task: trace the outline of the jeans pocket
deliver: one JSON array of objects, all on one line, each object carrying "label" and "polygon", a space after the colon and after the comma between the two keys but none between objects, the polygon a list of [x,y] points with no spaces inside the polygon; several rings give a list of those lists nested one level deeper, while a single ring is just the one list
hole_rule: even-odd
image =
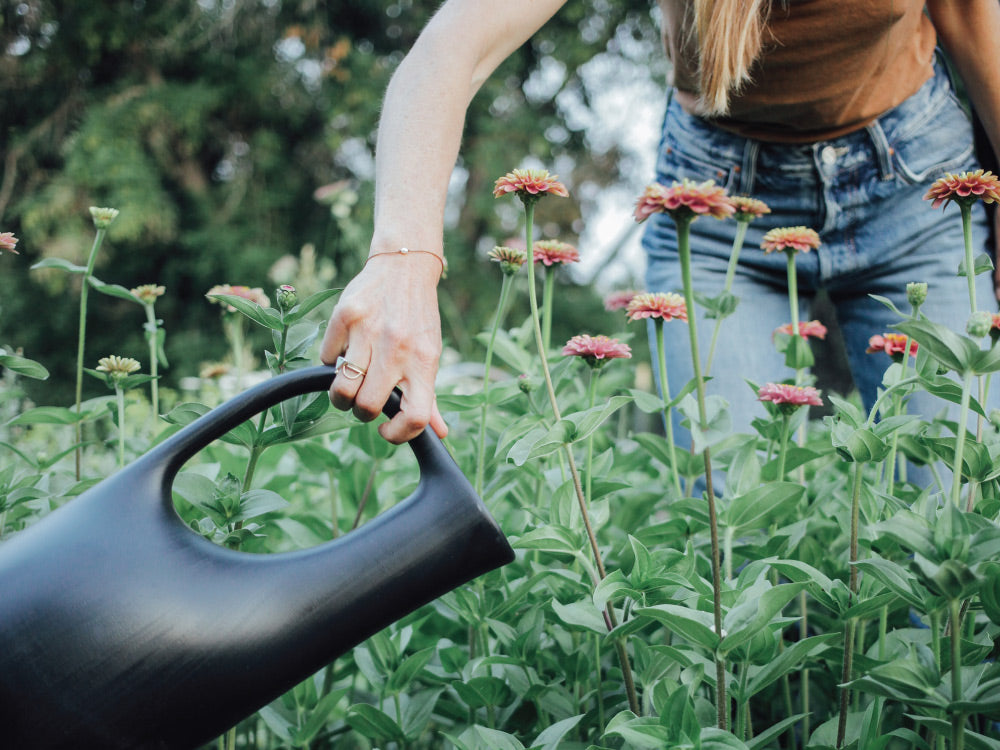
[{"label": "jeans pocket", "polygon": [[904,183],[911,184],[930,183],[947,173],[970,167],[973,156],[973,141],[971,120],[955,97],[948,92],[919,115],[919,119],[902,128],[896,128],[898,136],[886,135],[892,153],[895,173]]},{"label": "jeans pocket", "polygon": [[686,179],[697,182],[713,181],[731,193],[738,187],[745,139],[718,129],[681,110],[677,103],[672,103],[665,125],[665,131],[657,161],[657,180],[662,184],[669,185]]}]

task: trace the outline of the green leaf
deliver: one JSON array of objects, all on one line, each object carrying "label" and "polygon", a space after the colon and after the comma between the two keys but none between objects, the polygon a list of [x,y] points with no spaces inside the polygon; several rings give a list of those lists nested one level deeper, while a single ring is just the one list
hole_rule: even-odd
[{"label": "green leaf", "polygon": [[634,611],[637,617],[649,617],[662,623],[670,630],[691,642],[700,646],[712,652],[719,646],[720,639],[714,631],[712,613],[706,612],[672,604],[662,604],[654,606],[638,608]]},{"label": "green leaf", "polygon": [[562,527],[556,526],[544,526],[533,529],[520,537],[515,539],[511,543],[514,549],[533,549],[575,555],[580,551],[580,543],[570,531]]},{"label": "green leaf", "polygon": [[498,706],[507,703],[513,696],[507,683],[497,677],[489,676],[476,676],[464,682],[456,681],[451,684],[452,688],[469,708],[474,709],[490,706]]},{"label": "green leaf", "polygon": [[41,380],[46,380],[49,376],[48,370],[38,362],[17,355],[0,353],[0,366],[20,375],[31,378]]},{"label": "green leaf", "polygon": [[552,608],[561,621],[567,625],[581,628],[602,635],[607,634],[608,629],[602,614],[590,600],[584,600],[562,604],[557,600],[552,600]]},{"label": "green leaf", "polygon": [[694,397],[689,394],[681,402],[678,406],[678,410],[686,417],[693,440],[695,453],[703,453],[705,449],[710,447],[729,437],[732,433],[732,424],[728,404],[721,396],[710,396],[706,398],[705,407],[705,421],[701,420],[699,407]]},{"label": "green leaf", "polygon": [[994,624],[1000,625],[1000,563],[993,562],[985,565],[982,570],[984,578],[980,591],[980,597],[984,611]]},{"label": "green leaf", "polygon": [[[493,349],[494,355],[505,363],[516,373],[530,373],[534,368],[534,357],[514,340],[507,331],[501,329],[497,331]],[[476,340],[485,347],[489,344],[490,332],[482,332],[476,336]]]},{"label": "green leaf", "polygon": [[957,334],[946,327],[926,320],[909,320],[891,326],[916,341],[921,348],[926,348],[929,353],[944,366],[961,374],[970,372],[980,352],[978,344],[968,337]]},{"label": "green leaf", "polygon": [[394,693],[406,691],[424,668],[434,656],[437,651],[433,646],[416,652],[405,658],[388,679],[386,687],[389,692]]},{"label": "green leaf", "polygon": [[559,721],[549,726],[539,734],[531,745],[531,750],[556,750],[563,739],[579,722],[583,718],[583,714],[579,714]]},{"label": "green leaf", "polygon": [[806,369],[813,366],[815,362],[814,356],[808,341],[801,336],[790,336],[786,347],[784,351],[785,357],[785,365],[790,368],[797,370]]},{"label": "green leaf", "polygon": [[886,307],[901,317],[908,317],[898,309],[890,299],[883,296],[873,294],[869,294],[868,296]]},{"label": "green leaf", "polygon": [[214,299],[224,302],[232,306],[239,312],[255,322],[272,330],[281,331],[284,325],[279,314],[271,308],[266,309],[251,301],[236,295],[214,294],[209,296]]},{"label": "green leaf", "polygon": [[317,292],[300,302],[287,313],[284,317],[284,323],[290,326],[295,324],[305,317],[308,313],[327,300],[339,294],[343,290],[339,289],[329,289]]},{"label": "green leaf", "polygon": [[[178,405],[162,417],[164,420],[172,424],[185,426],[211,411],[206,405],[195,402],[186,402]],[[231,430],[221,437],[224,442],[251,447],[256,439],[256,428],[250,421],[246,421]]]},{"label": "green leaf", "polygon": [[84,421],[94,415],[86,411],[78,414],[74,409],[63,407],[42,406],[26,410],[6,423],[8,425],[50,424],[69,425]]},{"label": "green leaf", "polygon": [[666,408],[666,404],[662,398],[647,391],[633,388],[628,391],[633,400],[636,407],[645,414],[656,414],[661,412]]},{"label": "green leaf", "polygon": [[725,654],[748,642],[758,633],[764,630],[781,611],[806,585],[805,583],[789,583],[766,587],[759,595],[752,588],[743,592],[742,600],[728,612],[723,621],[723,630],[726,634],[718,646],[719,652]]},{"label": "green leaf", "polygon": [[97,291],[106,295],[114,297],[138,304],[143,304],[129,290],[122,286],[115,284],[106,283],[90,275],[87,279],[89,285]]},{"label": "green leaf", "polygon": [[289,503],[277,493],[266,489],[254,489],[241,494],[239,508],[232,521],[245,521],[285,507]]},{"label": "green leaf", "polygon": [[741,700],[746,701],[785,675],[802,668],[808,659],[827,649],[829,645],[837,642],[842,639],[839,633],[828,633],[806,638],[786,646],[775,658],[763,666],[759,667],[750,667],[750,678],[747,684],[746,692],[741,696]]},{"label": "green leaf", "polygon": [[675,731],[661,724],[655,717],[637,717],[629,711],[623,711],[614,717],[608,724],[603,736],[616,735],[622,738],[626,742],[626,747],[638,750],[662,750],[666,748],[676,748],[683,747],[675,742]]},{"label": "green leaf", "polygon": [[31,270],[49,269],[52,268],[61,270],[75,274],[82,274],[86,273],[86,267],[77,265],[61,258],[46,258],[30,266]]},{"label": "green leaf", "polygon": [[393,740],[397,742],[405,742],[405,734],[397,723],[389,716],[377,708],[368,704],[356,704],[349,708],[346,717],[347,723],[356,731],[368,738],[378,740]]},{"label": "green leaf", "polygon": [[873,430],[863,427],[855,429],[845,422],[835,420],[832,425],[831,436],[831,441],[837,452],[845,461],[864,463],[881,461],[888,455],[890,447],[884,440],[876,435]]},{"label": "green leaf", "polygon": [[788,482],[773,482],[755,488],[744,494],[734,498],[720,515],[721,524],[732,529],[738,535],[767,526],[771,523],[779,523],[805,499],[807,489],[798,483]]},{"label": "green leaf", "polygon": [[477,725],[473,725],[465,729],[458,737],[445,733],[441,733],[456,746],[457,750],[482,750],[486,748],[493,750],[524,750],[523,744],[515,737],[505,732]]},{"label": "green leaf", "polygon": [[[994,266],[991,257],[987,254],[983,253],[978,255],[973,261],[973,276],[993,272]],[[957,276],[962,277],[967,276],[966,263],[964,256],[958,265]]]}]

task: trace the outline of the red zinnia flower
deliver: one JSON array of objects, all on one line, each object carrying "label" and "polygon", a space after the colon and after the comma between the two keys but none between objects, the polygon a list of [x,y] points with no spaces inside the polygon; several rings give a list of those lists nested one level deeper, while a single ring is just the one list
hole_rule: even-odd
[{"label": "red zinnia flower", "polygon": [[[824,340],[828,330],[827,327],[817,320],[805,322],[799,322],[799,334],[802,338],[806,339],[813,337]],[[781,333],[792,336],[792,323],[787,323],[775,329],[775,333]]]},{"label": "red zinnia flower", "polygon": [[497,198],[509,193],[516,193],[522,200],[547,194],[562,197],[568,197],[568,192],[564,185],[558,181],[558,176],[550,174],[546,169],[515,169],[502,177],[496,180],[493,195]]},{"label": "red zinnia flower", "polygon": [[771,212],[770,208],[764,201],[747,196],[732,196],[730,200],[735,210],[735,217],[737,221],[749,222]]},{"label": "red zinnia flower", "polygon": [[820,397],[820,392],[812,386],[801,386],[782,384],[768,383],[758,390],[758,401],[769,401],[777,405],[788,405],[796,407],[806,405],[821,406],[823,402]]},{"label": "red zinnia flower", "polygon": [[762,249],[767,253],[778,251],[807,252],[812,249],[817,249],[820,244],[819,236],[814,230],[803,226],[775,228],[765,234],[761,244]]},{"label": "red zinnia flower", "polygon": [[557,240],[543,240],[534,243],[533,252],[533,259],[535,263],[541,263],[548,267],[557,264],[567,264],[579,262],[579,252],[573,245]]},{"label": "red zinnia flower", "polygon": [[[880,335],[874,335],[870,338],[868,347],[865,353],[872,353],[883,352],[891,356],[903,355],[906,344],[907,336],[897,333],[887,333]],[[918,348],[918,343],[911,339],[909,353],[911,356],[915,356]]]},{"label": "red zinnia flower", "polygon": [[15,248],[18,240],[12,232],[2,232],[0,235],[0,250],[8,251],[15,254],[19,254]]},{"label": "red zinnia flower", "polygon": [[564,356],[580,356],[592,367],[602,366],[608,360],[618,358],[631,358],[631,348],[617,339],[610,338],[604,335],[599,335],[595,337],[585,334],[573,336],[567,343],[562,352]]},{"label": "red zinnia flower", "polygon": [[604,308],[608,311],[614,311],[622,309],[626,309],[628,305],[635,296],[641,292],[631,289],[617,291],[613,292],[604,298]]},{"label": "red zinnia flower", "polygon": [[642,293],[634,296],[627,306],[626,315],[630,321],[648,318],[659,318],[665,321],[676,319],[687,321],[687,312],[685,300],[681,295],[674,293]]},{"label": "red zinnia flower", "polygon": [[642,222],[655,213],[668,213],[674,216],[689,216],[708,215],[721,219],[731,216],[736,210],[722,187],[717,185],[711,180],[699,183],[684,179],[681,183],[674,183],[670,188],[658,183],[650,184],[637,201],[634,217],[637,222]]},{"label": "red zinnia flower", "polygon": [[958,175],[948,174],[934,182],[924,197],[925,200],[933,200],[932,207],[936,208],[953,200],[968,205],[980,199],[987,203],[992,203],[1000,200],[1000,180],[990,172],[980,169],[973,172],[964,172]]}]

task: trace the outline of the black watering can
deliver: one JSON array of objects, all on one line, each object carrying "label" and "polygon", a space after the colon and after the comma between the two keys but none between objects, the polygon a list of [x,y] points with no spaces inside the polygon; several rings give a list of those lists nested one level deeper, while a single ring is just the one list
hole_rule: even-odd
[{"label": "black watering can", "polygon": [[[427,429],[410,443],[422,475],[413,495],[347,536],[310,549],[271,555],[255,555],[218,547],[189,529],[173,510],[171,486],[181,466],[207,444],[259,412],[293,396],[328,389],[335,370],[320,366],[281,375],[236,397],[179,431],[141,458],[0,546],[0,730],[5,748],[192,748],[208,741],[390,623],[452,589],[514,559],[507,540],[439,440]],[[396,394],[384,410],[391,415],[400,409]]]}]

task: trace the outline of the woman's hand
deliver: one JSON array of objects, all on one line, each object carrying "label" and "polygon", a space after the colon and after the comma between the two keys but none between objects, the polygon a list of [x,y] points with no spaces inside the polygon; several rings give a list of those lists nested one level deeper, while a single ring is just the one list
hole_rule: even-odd
[{"label": "woman's hand", "polygon": [[362,421],[371,421],[379,415],[393,388],[398,386],[403,393],[400,413],[378,428],[381,436],[392,443],[402,443],[415,437],[429,424],[439,437],[447,435],[447,428],[436,406],[434,383],[442,346],[436,287],[441,270],[440,261],[425,253],[386,252],[374,255],[363,270],[344,289],[333,312],[321,346],[321,360],[327,364],[334,364],[339,356],[366,372],[352,378],[353,371],[341,372],[335,379],[330,391],[331,402],[339,409],[351,409]]}]

